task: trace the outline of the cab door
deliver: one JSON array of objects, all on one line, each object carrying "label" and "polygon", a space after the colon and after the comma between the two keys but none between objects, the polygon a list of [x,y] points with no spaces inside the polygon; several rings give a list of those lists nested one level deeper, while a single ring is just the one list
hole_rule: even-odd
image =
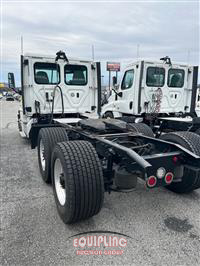
[{"label": "cab door", "polygon": [[167,80],[166,80],[168,91],[168,95],[170,108],[170,112],[190,112],[192,93],[192,71],[189,71],[188,67],[187,66],[179,65],[171,65],[173,66],[168,66],[167,71]]},{"label": "cab door", "polygon": [[119,110],[121,114],[122,113],[129,114],[133,114],[133,102],[134,98],[135,76],[135,67],[129,67],[125,72],[122,80],[119,86],[118,94],[119,92],[121,95],[121,97],[116,95],[114,106],[115,110]]},{"label": "cab door", "polygon": [[94,86],[94,82],[93,77],[96,76],[96,75],[89,62],[84,62],[84,64],[80,62],[70,62],[69,64],[65,64],[64,67],[64,80],[63,89],[64,93],[65,101],[70,109],[74,112],[80,113],[91,112],[92,110],[92,106],[96,106],[96,92]]}]

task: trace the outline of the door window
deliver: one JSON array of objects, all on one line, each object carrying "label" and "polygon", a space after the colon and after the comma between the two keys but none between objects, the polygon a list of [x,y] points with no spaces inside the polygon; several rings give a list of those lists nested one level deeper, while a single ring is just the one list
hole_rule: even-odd
[{"label": "door window", "polygon": [[34,64],[34,74],[35,82],[38,84],[55,84],[60,83],[60,70],[59,65],[58,65],[54,63],[48,63],[38,62]]},{"label": "door window", "polygon": [[182,69],[169,69],[168,74],[168,87],[172,87],[179,88],[183,87],[184,83],[184,79],[185,71]]},{"label": "door window", "polygon": [[65,65],[64,70],[65,79],[65,83],[68,85],[77,85],[82,86],[87,84],[87,67],[83,65]]},{"label": "door window", "polygon": [[121,89],[123,90],[131,88],[133,84],[134,76],[134,70],[129,70],[127,71],[126,71],[122,82]]},{"label": "door window", "polygon": [[165,80],[165,70],[164,68],[154,67],[148,67],[147,69],[146,84],[147,86],[156,87],[160,87],[164,86]]}]

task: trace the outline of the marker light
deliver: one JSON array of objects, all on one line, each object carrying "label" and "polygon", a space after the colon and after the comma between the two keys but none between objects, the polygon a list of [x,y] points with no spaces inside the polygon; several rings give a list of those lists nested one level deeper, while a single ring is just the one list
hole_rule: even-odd
[{"label": "marker light", "polygon": [[154,187],[156,185],[157,181],[156,177],[154,176],[152,176],[148,178],[147,183],[148,187]]},{"label": "marker light", "polygon": [[173,180],[174,175],[173,174],[169,172],[169,173],[166,174],[165,178],[165,182],[168,184],[170,184]]},{"label": "marker light", "polygon": [[173,156],[172,160],[173,160],[174,163],[177,163],[178,161],[178,157],[177,156]]},{"label": "marker light", "polygon": [[161,167],[157,169],[157,173],[156,174],[159,179],[163,178],[165,176],[166,172],[165,168]]}]

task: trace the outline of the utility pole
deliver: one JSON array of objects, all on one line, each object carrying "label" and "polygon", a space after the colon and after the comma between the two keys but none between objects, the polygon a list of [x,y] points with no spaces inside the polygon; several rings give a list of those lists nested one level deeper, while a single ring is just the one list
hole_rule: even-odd
[{"label": "utility pole", "polygon": [[137,59],[139,59],[139,54],[140,44],[137,44]]},{"label": "utility pole", "polygon": [[109,69],[109,90],[110,92],[111,84],[111,71]]},{"label": "utility pole", "polygon": [[92,45],[92,59],[94,62],[94,45]]},{"label": "utility pole", "polygon": [[21,36],[21,55],[23,55],[23,36]]},{"label": "utility pole", "polygon": [[188,50],[187,57],[187,62],[189,65],[190,59],[190,50]]}]

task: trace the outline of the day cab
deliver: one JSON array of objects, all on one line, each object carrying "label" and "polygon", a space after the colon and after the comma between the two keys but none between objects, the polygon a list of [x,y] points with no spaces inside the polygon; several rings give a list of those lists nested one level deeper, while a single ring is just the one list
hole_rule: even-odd
[{"label": "day cab", "polygon": [[[67,58],[65,54],[61,51],[57,53],[57,57],[44,55],[30,54],[21,55],[21,85],[22,105],[18,113],[18,123],[20,132],[22,136],[29,138],[34,135],[37,135],[37,131],[45,124],[49,124],[54,119],[61,119],[66,123],[72,124],[77,122],[83,117],[97,117],[98,109],[98,91],[97,86],[98,80],[97,73],[100,69],[100,63],[86,60],[82,60],[74,58]],[[13,74],[9,72],[11,83],[14,78]]]}]

